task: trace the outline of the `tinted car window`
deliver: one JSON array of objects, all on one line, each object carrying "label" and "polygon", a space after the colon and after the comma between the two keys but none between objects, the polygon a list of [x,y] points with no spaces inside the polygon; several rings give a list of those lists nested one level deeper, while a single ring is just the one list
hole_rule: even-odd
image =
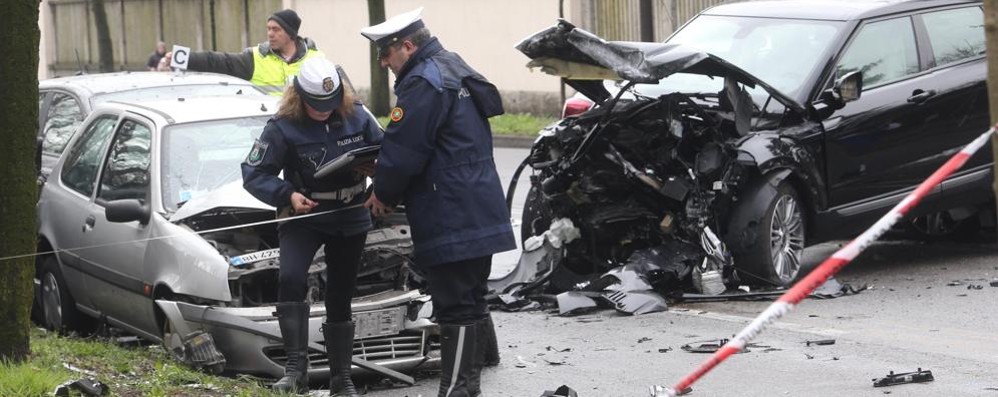
[{"label": "tinted car window", "polygon": [[83,120],[84,116],[77,100],[73,97],[64,93],[56,92],[52,94],[52,98],[46,118],[43,133],[44,138],[42,144],[42,150],[47,153],[58,154],[62,153],[66,145],[79,125]]},{"label": "tinted car window", "polygon": [[89,197],[93,193],[97,171],[104,152],[105,145],[111,136],[117,117],[113,115],[106,115],[98,118],[88,126],[82,137],[77,140],[66,159],[61,176],[63,182],[70,188]]},{"label": "tinted car window", "polygon": [[893,19],[865,24],[849,45],[837,66],[836,72],[837,77],[841,77],[850,72],[860,70],[863,75],[863,84],[864,88],[876,86],[899,79],[919,71],[919,65],[913,28],[909,17]]},{"label": "tinted car window", "polygon": [[923,20],[932,46],[932,50],[936,65],[941,65],[985,53],[986,44],[983,27],[983,12],[978,6],[927,13],[922,15]]},{"label": "tinted car window", "polygon": [[151,135],[150,129],[146,126],[131,120],[126,120],[121,123],[110,149],[110,153],[101,177],[101,186],[97,198],[109,201],[121,199],[145,199],[149,182],[149,174]]}]

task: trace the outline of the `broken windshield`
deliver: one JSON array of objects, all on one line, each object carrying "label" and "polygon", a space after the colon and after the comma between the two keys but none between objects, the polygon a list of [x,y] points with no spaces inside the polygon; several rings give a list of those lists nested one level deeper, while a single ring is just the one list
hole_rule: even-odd
[{"label": "broken windshield", "polygon": [[249,152],[255,140],[261,133],[270,116],[259,117],[208,121],[173,125],[164,129],[162,152],[163,161],[162,166],[163,201],[166,208],[173,211],[179,207],[179,203],[185,202],[199,195],[205,194],[228,183],[241,179],[241,164]]},{"label": "broken windshield", "polygon": [[[694,47],[719,57],[741,68],[785,94],[800,101],[800,94],[806,94],[804,84],[810,75],[815,72],[831,47],[832,42],[845,23],[838,21],[828,21],[701,15],[687,25],[667,41],[671,44],[681,44]],[[675,92],[718,92],[724,81],[703,76],[688,74],[678,74],[662,81],[657,85],[644,85],[638,89],[649,94]],[[760,87],[749,91],[755,99],[767,95]]]}]

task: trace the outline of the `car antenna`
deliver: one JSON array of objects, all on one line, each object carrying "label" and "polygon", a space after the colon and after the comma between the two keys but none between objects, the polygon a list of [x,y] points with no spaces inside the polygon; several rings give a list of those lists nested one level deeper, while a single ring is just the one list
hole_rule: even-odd
[{"label": "car antenna", "polygon": [[74,50],[78,64],[79,69],[76,75],[82,75],[87,74],[87,71],[84,64],[81,61],[78,49],[74,49]]}]

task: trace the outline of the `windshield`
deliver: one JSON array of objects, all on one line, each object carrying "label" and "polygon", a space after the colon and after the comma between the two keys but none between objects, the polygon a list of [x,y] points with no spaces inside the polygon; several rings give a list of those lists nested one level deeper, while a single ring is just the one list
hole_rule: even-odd
[{"label": "windshield", "polygon": [[171,211],[175,211],[179,204],[229,183],[241,179],[241,165],[266,124],[269,116],[210,121],[172,125],[164,129],[162,147],[162,185],[164,207]]},{"label": "windshield", "polygon": [[[830,50],[831,44],[845,23],[837,21],[824,21],[701,15],[687,25],[667,42],[694,47],[717,56],[739,67],[792,98],[798,98],[806,79],[820,66],[820,62],[828,57],[823,55]],[[638,90],[644,94],[655,96],[670,92],[699,93],[716,93],[723,88],[723,80],[701,75],[678,73],[663,80],[657,85],[639,85]],[[769,95],[759,87],[748,90],[758,103]]]},{"label": "windshield", "polygon": [[90,100],[92,106],[108,101],[131,102],[150,100],[172,99],[179,97],[190,97],[236,95],[264,96],[265,94],[253,85],[248,84],[236,85],[213,83],[209,84],[187,84],[139,88],[121,91],[103,93],[92,96]]}]

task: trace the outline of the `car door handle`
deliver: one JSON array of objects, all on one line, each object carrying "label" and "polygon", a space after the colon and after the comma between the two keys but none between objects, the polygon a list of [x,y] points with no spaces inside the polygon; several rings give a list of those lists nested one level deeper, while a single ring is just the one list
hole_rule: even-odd
[{"label": "car door handle", "polygon": [[82,228],[82,230],[84,233],[93,229],[95,222],[96,219],[94,215],[89,215],[86,219],[84,224]]},{"label": "car door handle", "polygon": [[913,91],[912,96],[908,97],[907,100],[908,103],[912,103],[919,104],[924,102],[936,94],[936,90],[925,90],[917,89]]}]

